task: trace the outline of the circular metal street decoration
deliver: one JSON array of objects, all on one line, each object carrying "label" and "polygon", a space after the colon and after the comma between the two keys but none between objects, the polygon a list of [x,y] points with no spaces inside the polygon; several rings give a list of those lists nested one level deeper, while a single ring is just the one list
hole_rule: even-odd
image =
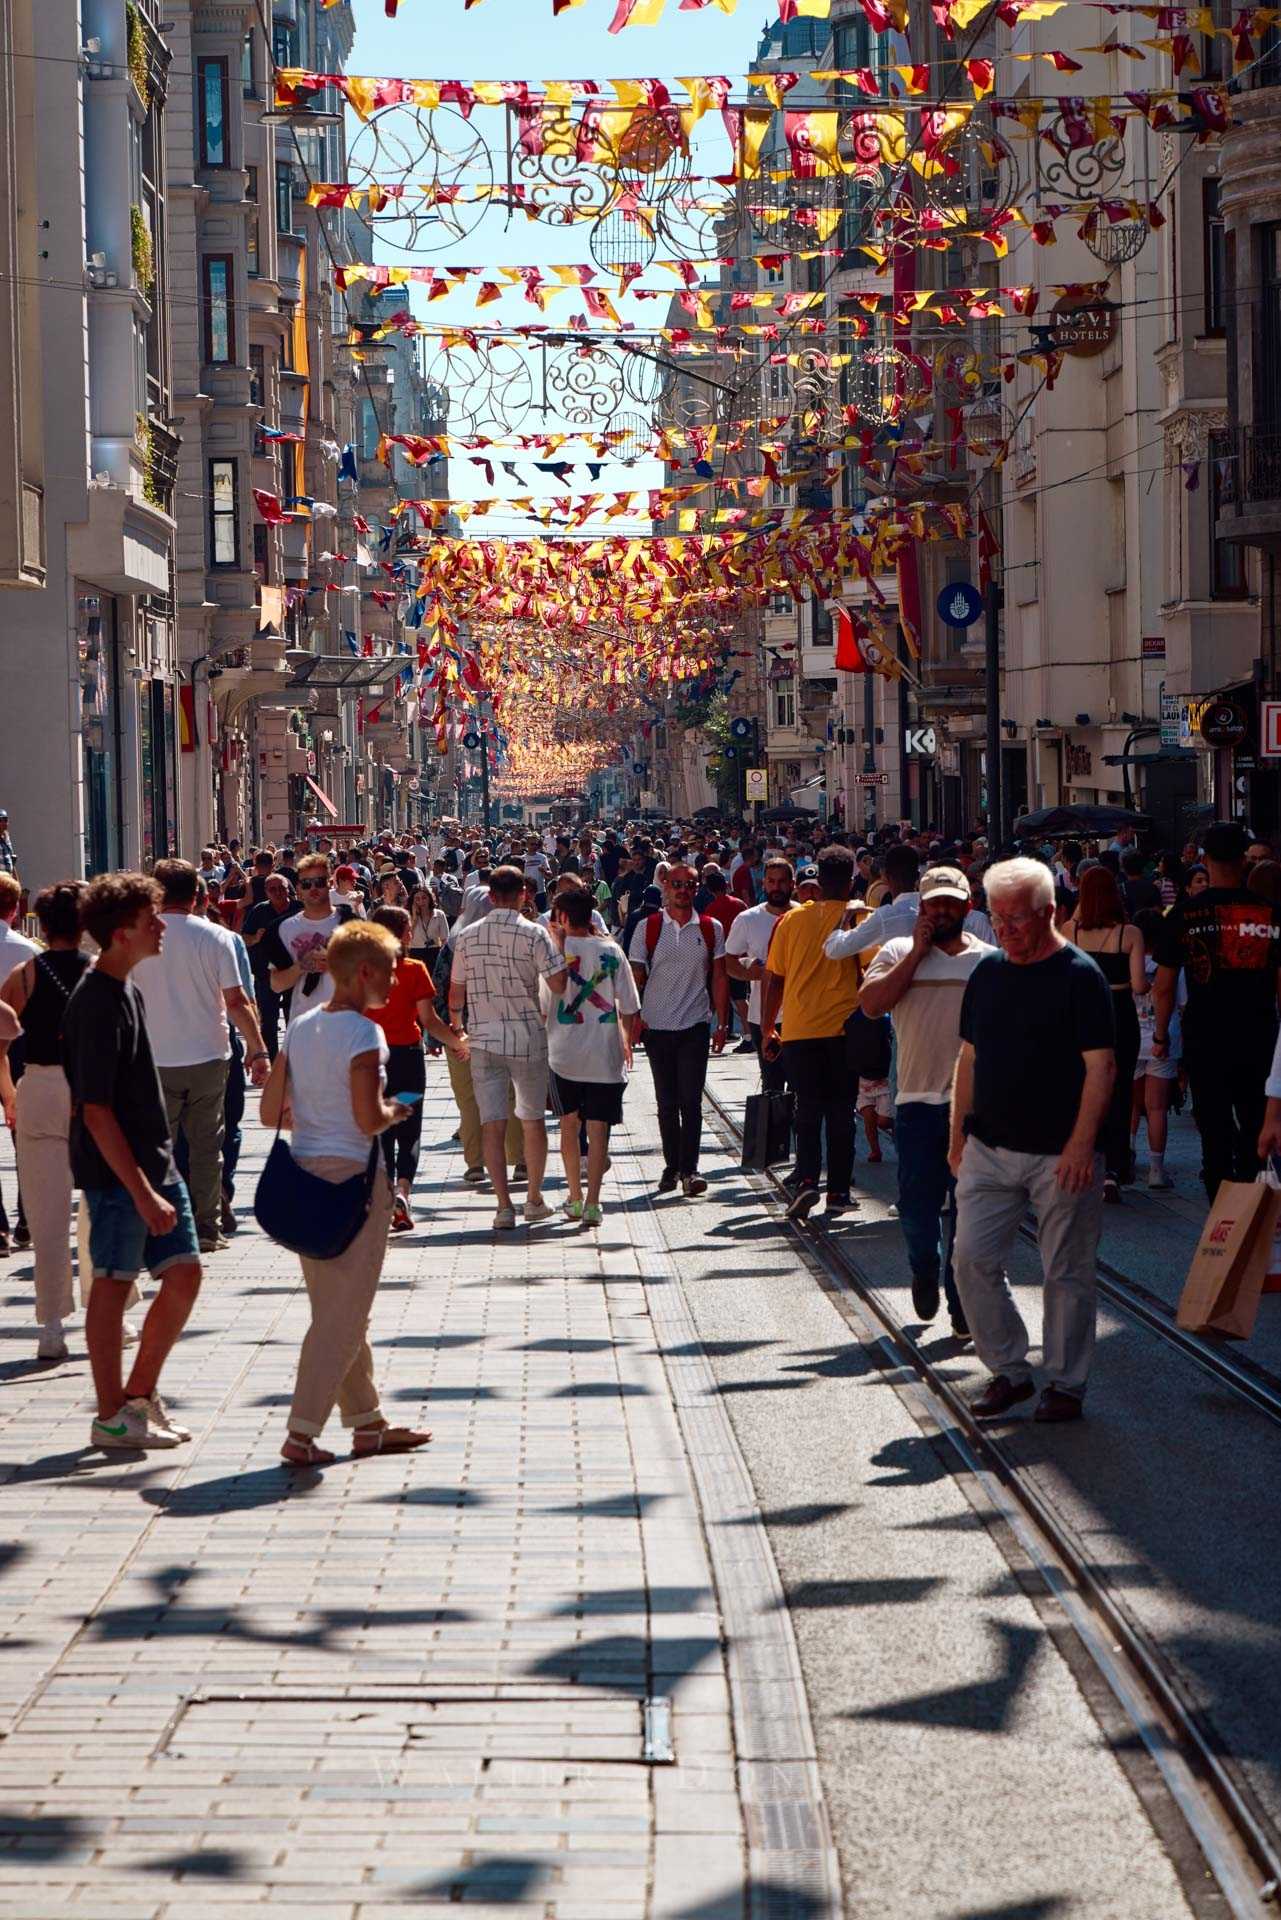
[{"label": "circular metal street decoration", "polygon": [[463,737],[463,746],[469,751],[474,751],[478,749],[481,743],[480,736],[476,731],[470,730]]}]

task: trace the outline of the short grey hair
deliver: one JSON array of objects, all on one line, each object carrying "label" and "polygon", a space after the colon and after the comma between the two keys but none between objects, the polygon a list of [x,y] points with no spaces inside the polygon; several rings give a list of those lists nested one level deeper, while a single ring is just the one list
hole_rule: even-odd
[{"label": "short grey hair", "polygon": [[1016,857],[993,864],[984,874],[984,887],[989,906],[995,905],[998,900],[1017,894],[1026,895],[1033,909],[1042,910],[1055,904],[1054,876],[1046,865],[1032,858]]}]

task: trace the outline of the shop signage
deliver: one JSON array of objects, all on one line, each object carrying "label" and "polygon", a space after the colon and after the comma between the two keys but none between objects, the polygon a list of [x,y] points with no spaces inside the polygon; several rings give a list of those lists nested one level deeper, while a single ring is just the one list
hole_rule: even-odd
[{"label": "shop signage", "polygon": [[1260,756],[1265,759],[1281,759],[1281,701],[1262,701],[1261,709]]},{"label": "shop signage", "polygon": [[861,787],[887,786],[891,780],[888,773],[863,772],[851,775],[851,784]]},{"label": "shop signage", "polygon": [[1207,702],[1199,722],[1199,730],[1202,740],[1212,748],[1228,748],[1237,746],[1246,736],[1248,730],[1245,716],[1240,707],[1230,700],[1220,699]]},{"label": "shop signage", "polygon": [[1054,350],[1078,357],[1096,357],[1107,348],[1115,337],[1117,307],[1107,300],[1084,298],[1078,295],[1065,295],[1056,303],[1051,313],[1047,344]]},{"label": "shop signage", "polygon": [[905,729],[904,748],[906,754],[932,758],[937,749],[937,737],[935,728],[931,725],[927,725]]},{"label": "shop signage", "polygon": [[480,735],[473,730],[467,732],[463,737],[463,745],[466,750],[473,751],[480,747]]},{"label": "shop signage", "polygon": [[1203,746],[1207,744],[1201,733],[1201,719],[1212,703],[1208,696],[1178,695],[1179,711],[1179,728],[1177,744],[1183,747]]},{"label": "shop signage", "polygon": [[1178,695],[1165,692],[1163,688],[1160,695],[1160,744],[1164,747],[1176,747],[1180,745],[1180,700]]},{"label": "shop signage", "polygon": [[1166,653],[1166,643],[1164,635],[1141,637],[1141,656],[1145,659],[1157,659],[1164,660]]},{"label": "shop signage", "polygon": [[1082,746],[1068,743],[1065,747],[1066,772],[1069,778],[1087,778],[1092,776],[1092,755],[1090,750]]},{"label": "shop signage", "polygon": [[768,769],[750,768],[745,771],[745,796],[750,802],[764,801],[768,796]]}]

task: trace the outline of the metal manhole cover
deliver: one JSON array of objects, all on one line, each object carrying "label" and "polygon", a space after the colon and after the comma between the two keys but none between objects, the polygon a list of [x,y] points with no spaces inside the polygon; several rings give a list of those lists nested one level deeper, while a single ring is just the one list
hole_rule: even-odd
[{"label": "metal manhole cover", "polygon": [[476,1763],[497,1760],[550,1760],[583,1763],[667,1764],[673,1761],[670,1700],[524,1687],[487,1691],[465,1688],[324,1694],[279,1689],[256,1692],[203,1692],[184,1699],[155,1749],[156,1754],[215,1763],[221,1767],[249,1766],[261,1758],[267,1741],[275,1753],[314,1752],[322,1743],[332,1758],[347,1750],[393,1757],[408,1752],[463,1756]]}]

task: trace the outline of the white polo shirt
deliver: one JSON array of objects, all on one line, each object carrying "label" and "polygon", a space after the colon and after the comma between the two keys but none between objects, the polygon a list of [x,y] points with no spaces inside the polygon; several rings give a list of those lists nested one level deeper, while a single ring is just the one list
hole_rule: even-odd
[{"label": "white polo shirt", "polygon": [[[628,956],[632,963],[648,969],[642,1000],[642,1014],[647,1027],[660,1031],[679,1031],[709,1022],[712,1013],[708,946],[697,914],[682,927],[662,908],[659,936],[651,957],[645,936],[650,915],[643,916],[634,930]],[[718,921],[708,920],[714,934],[712,953],[716,959],[724,955],[724,936]]]}]

